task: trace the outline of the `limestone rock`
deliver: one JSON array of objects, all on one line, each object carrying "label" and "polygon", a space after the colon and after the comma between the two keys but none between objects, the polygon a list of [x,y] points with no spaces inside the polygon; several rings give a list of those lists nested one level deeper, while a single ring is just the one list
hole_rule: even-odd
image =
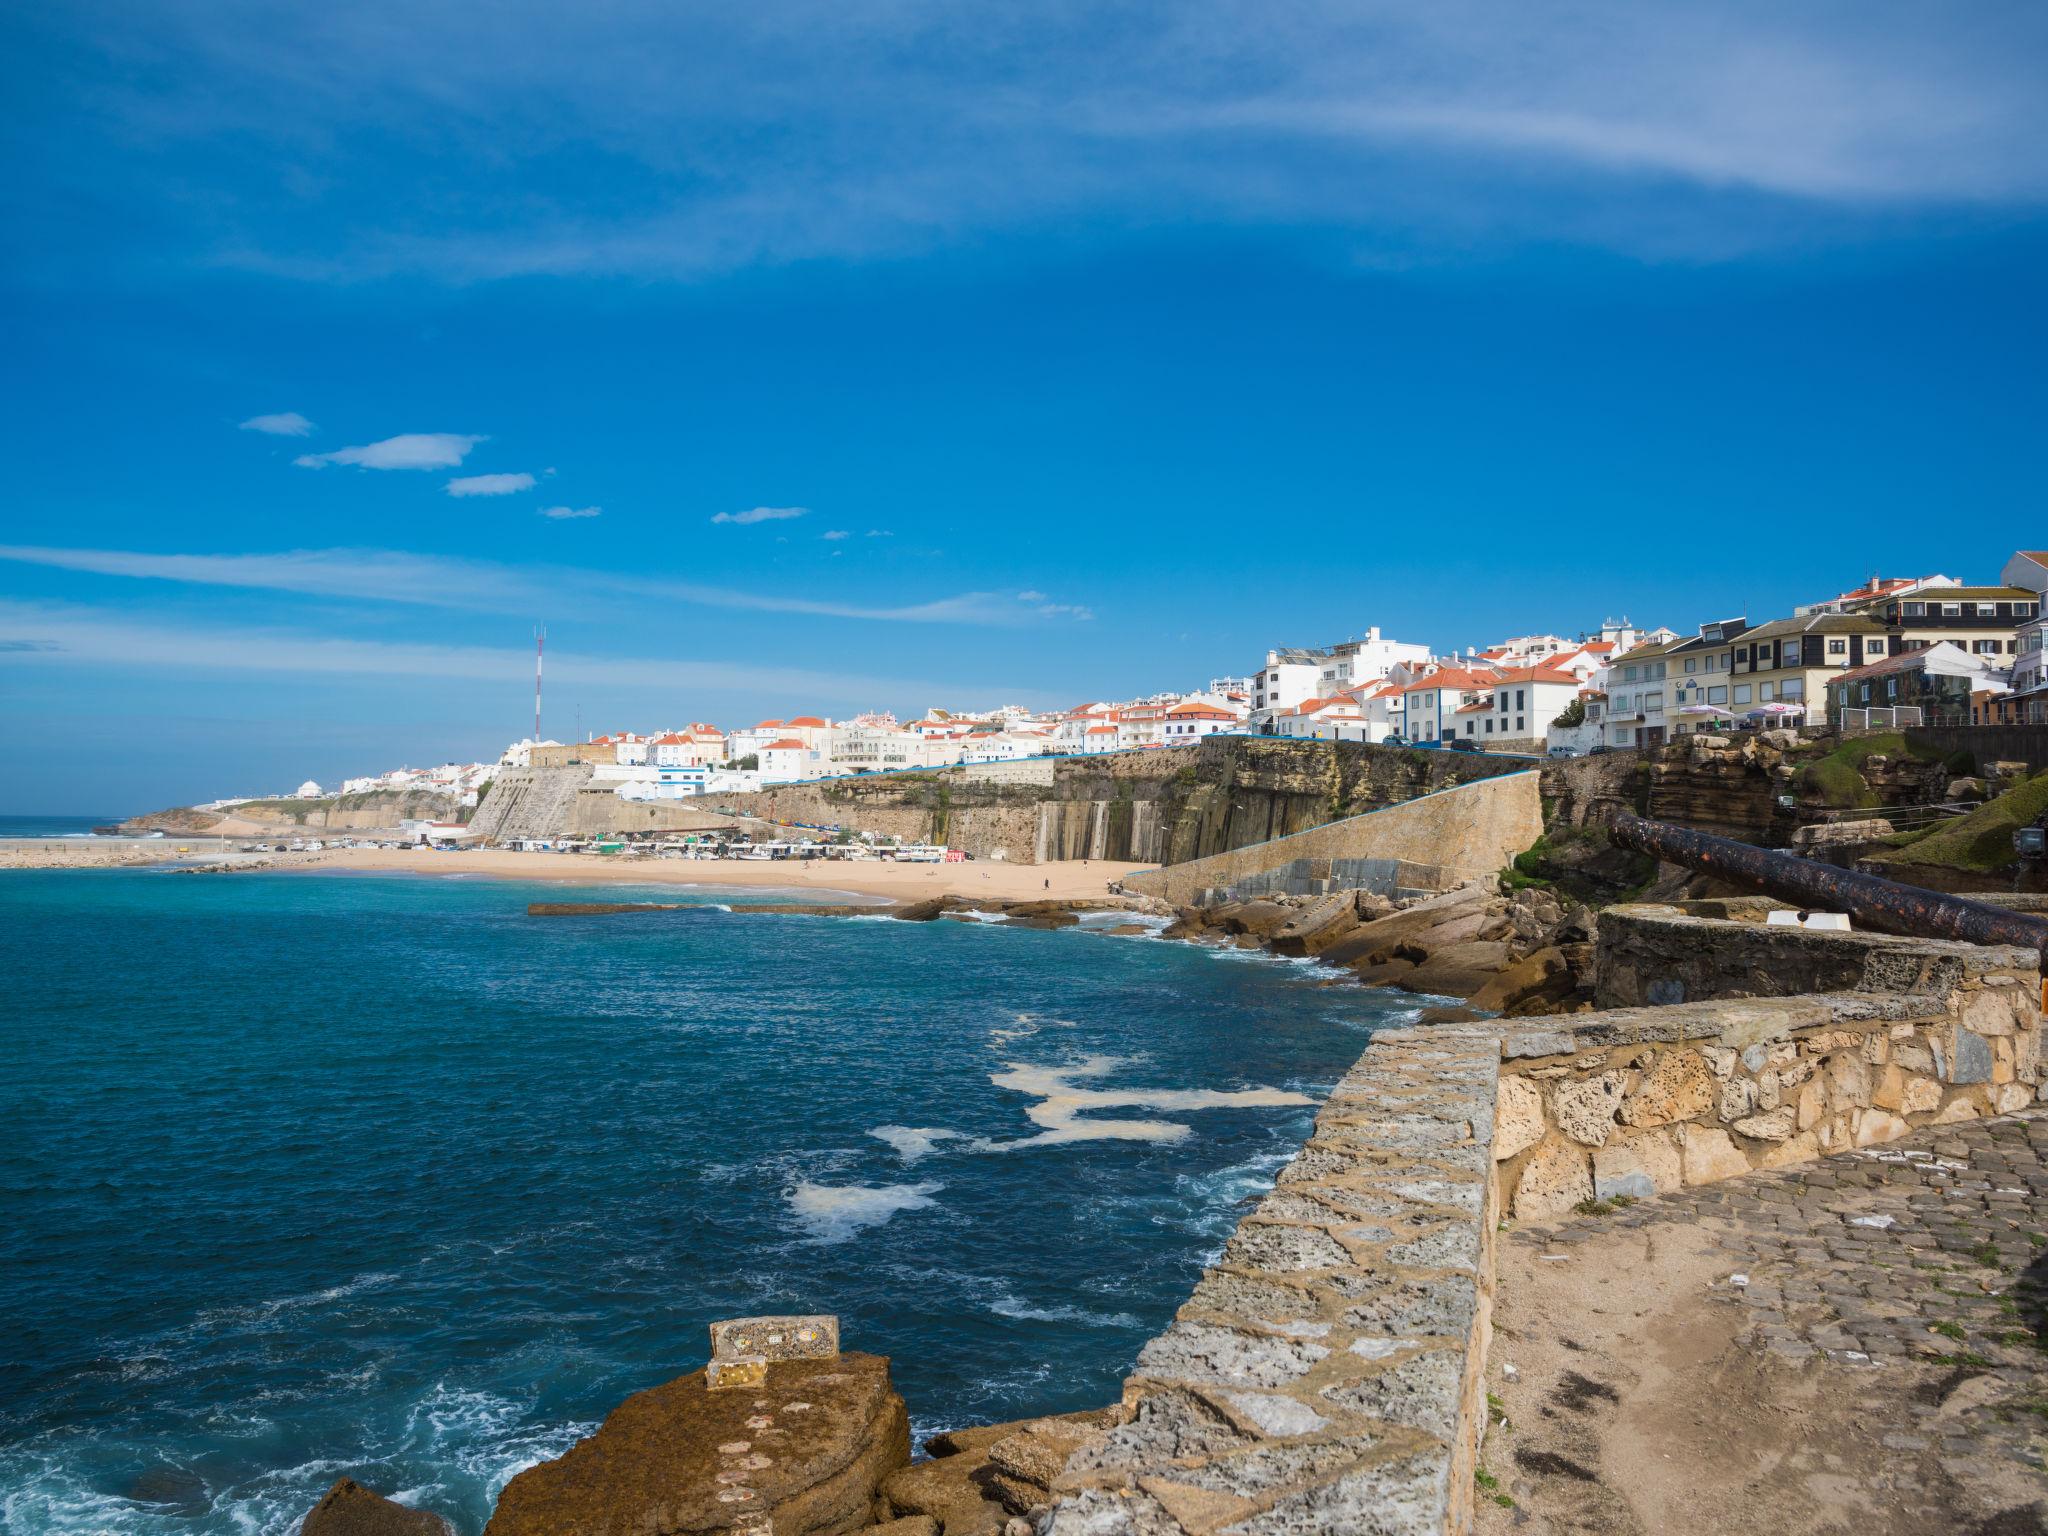
[{"label": "limestone rock", "polygon": [[1749,1160],[1738,1150],[1726,1131],[1682,1124],[1677,1131],[1680,1141],[1683,1175],[1686,1185],[1697,1185],[1746,1174],[1751,1170]]},{"label": "limestone rock", "polygon": [[866,1529],[863,1536],[941,1536],[941,1529],[938,1521],[927,1515],[910,1515],[886,1521]]},{"label": "limestone rock", "polygon": [[1522,1168],[1513,1198],[1513,1214],[1520,1220],[1542,1220],[1571,1210],[1576,1204],[1593,1196],[1588,1154],[1579,1146],[1553,1135],[1540,1144]]},{"label": "limestone rock", "polygon": [[896,1517],[920,1515],[936,1520],[942,1536],[997,1536],[1010,1514],[988,1486],[989,1466],[981,1455],[963,1454],[920,1463],[893,1473],[882,1486],[883,1497]]},{"label": "limestone rock", "polygon": [[1969,1029],[1959,1027],[1954,1030],[1950,1061],[1949,1081],[1956,1084],[1985,1083],[1991,1079],[1993,1057],[1989,1040]]},{"label": "limestone rock", "polygon": [[[1900,1113],[1909,1114],[1929,1113],[1939,1109],[1942,1095],[1940,1085],[1932,1078],[1917,1077],[1906,1080],[1898,1107]],[[2019,1103],[2025,1104],[2026,1100],[2022,1098]]]},{"label": "limestone rock", "polygon": [[398,1504],[362,1486],[346,1476],[337,1481],[302,1521],[299,1536],[453,1536],[453,1527],[438,1515]]},{"label": "limestone rock", "polygon": [[1574,988],[1574,982],[1561,950],[1552,947],[1539,949],[1502,969],[1470,998],[1472,1008],[1487,1012],[1507,1013],[1531,998],[1552,994],[1568,996]]},{"label": "limestone rock", "polygon": [[1495,1161],[1504,1161],[1535,1145],[1544,1135],[1543,1101],[1541,1091],[1525,1077],[1504,1074],[1498,1081],[1494,1141]]},{"label": "limestone rock", "polygon": [[814,1536],[840,1536],[870,1524],[879,1488],[909,1457],[908,1421],[903,1402],[890,1385],[887,1359],[853,1352],[833,1359],[771,1362],[759,1390],[710,1392],[701,1371],[630,1397],[590,1436],[559,1458],[522,1472],[505,1487],[485,1536],[674,1536],[715,1532],[766,1518],[775,1530]]},{"label": "limestone rock", "polygon": [[1733,1128],[1736,1133],[1754,1140],[1781,1142],[1790,1138],[1796,1131],[1796,1111],[1789,1107],[1782,1107],[1768,1113],[1743,1118],[1736,1121]]},{"label": "limestone rock", "polygon": [[1884,1110],[1872,1108],[1862,1110],[1856,1115],[1853,1135],[1855,1146],[1863,1147],[1890,1141],[1906,1134],[1910,1128],[1906,1121]]},{"label": "limestone rock", "polygon": [[1664,1052],[1621,1107],[1621,1118],[1629,1127],[1643,1128],[1686,1121],[1705,1115],[1715,1105],[1717,1082],[1704,1059],[1696,1051],[1675,1049]]},{"label": "limestone rock", "polygon": [[919,922],[936,920],[949,908],[948,898],[936,897],[925,900],[893,907],[886,909],[886,915],[900,920]]},{"label": "limestone rock", "polygon": [[1677,1190],[1684,1183],[1680,1155],[1673,1132],[1656,1130],[1609,1141],[1593,1153],[1594,1198],[1602,1199],[1620,1195],[1640,1199]]},{"label": "limestone rock", "polygon": [[1596,1076],[1560,1085],[1553,1093],[1553,1112],[1559,1128],[1574,1141],[1593,1148],[1604,1144],[1615,1129],[1615,1113],[1622,1101],[1627,1075],[1618,1071],[1609,1071]]},{"label": "limestone rock", "polygon": [[1408,989],[1461,997],[1470,997],[1485,988],[1508,962],[1508,945],[1501,940],[1471,939],[1432,951],[1404,982]]}]

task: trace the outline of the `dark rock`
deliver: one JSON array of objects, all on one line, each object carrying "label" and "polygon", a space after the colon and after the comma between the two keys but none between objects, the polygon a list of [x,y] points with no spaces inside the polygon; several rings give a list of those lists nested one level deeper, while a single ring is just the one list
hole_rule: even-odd
[{"label": "dark rock", "polygon": [[944,897],[934,897],[923,901],[887,908],[886,915],[903,921],[920,922],[935,920],[948,909],[949,901]]},{"label": "dark rock", "polygon": [[879,1489],[909,1460],[908,1422],[903,1402],[890,1385],[887,1359],[850,1352],[832,1359],[772,1362],[760,1387],[711,1392],[701,1371],[631,1397],[563,1457],[528,1470],[506,1485],[485,1536],[698,1536],[764,1520],[787,1536],[841,1536],[873,1523]]},{"label": "dark rock", "polygon": [[447,1521],[430,1512],[406,1507],[379,1495],[346,1477],[340,1479],[305,1517],[300,1527],[300,1536],[453,1536],[453,1528]]}]

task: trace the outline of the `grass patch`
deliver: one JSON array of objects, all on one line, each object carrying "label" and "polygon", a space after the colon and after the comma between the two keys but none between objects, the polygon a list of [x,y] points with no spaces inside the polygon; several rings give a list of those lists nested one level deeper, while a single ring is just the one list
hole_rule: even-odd
[{"label": "grass patch", "polygon": [[1605,1199],[1586,1199],[1578,1202],[1573,1208],[1577,1214],[1589,1216],[1611,1214],[1617,1207],[1612,1201]]},{"label": "grass patch", "polygon": [[1965,1342],[1967,1338],[1966,1330],[1954,1321],[1943,1320],[1930,1325],[1931,1331],[1958,1342]]},{"label": "grass patch", "polygon": [[1500,1507],[1507,1508],[1516,1508],[1514,1499],[1501,1490],[1498,1478],[1482,1467],[1474,1471],[1474,1483],[1490,1500]]},{"label": "grass patch", "polygon": [[1953,1353],[1933,1356],[1933,1363],[1954,1367],[1989,1367],[1992,1363],[1987,1357],[1970,1352]]},{"label": "grass patch", "polygon": [[2036,821],[2048,810],[2048,773],[2023,782],[1961,818],[1941,824],[1895,854],[1894,863],[1927,864],[1982,873],[2008,869],[2018,861],[2012,845],[2012,832]]},{"label": "grass patch", "polygon": [[2000,1253],[1994,1242],[1987,1240],[1970,1250],[1970,1256],[1980,1265],[1992,1268],[2002,1267]]}]

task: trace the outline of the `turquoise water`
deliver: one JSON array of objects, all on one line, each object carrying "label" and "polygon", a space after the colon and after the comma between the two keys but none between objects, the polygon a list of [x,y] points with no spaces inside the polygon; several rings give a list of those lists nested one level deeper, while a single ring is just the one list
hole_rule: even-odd
[{"label": "turquoise water", "polygon": [[93,817],[77,816],[32,816],[0,813],[0,838],[33,838],[79,836],[90,835],[95,826],[118,824],[125,817],[118,815]]},{"label": "turquoise water", "polygon": [[560,1452],[627,1394],[701,1365],[711,1319],[778,1309],[839,1312],[848,1346],[889,1354],[920,1430],[1109,1402],[1140,1343],[1164,1323],[1252,1196],[1298,1145],[1313,1111],[1247,1090],[1320,1095],[1358,1055],[1367,1029],[1414,1006],[1384,993],[1314,986],[1303,967],[1091,932],[687,912],[613,919],[527,919],[523,904],[562,888],[445,877],[202,875],[115,871],[0,875],[0,962],[7,980],[0,1112],[0,1526],[10,1532],[289,1532],[323,1487],[345,1472],[480,1529],[498,1487],[519,1468]]}]

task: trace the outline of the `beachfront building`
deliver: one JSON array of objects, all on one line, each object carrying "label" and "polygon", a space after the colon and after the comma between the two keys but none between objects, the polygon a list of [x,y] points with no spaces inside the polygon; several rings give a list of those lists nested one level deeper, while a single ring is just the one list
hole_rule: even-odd
[{"label": "beachfront building", "polygon": [[1270,727],[1272,734],[1291,738],[1328,740],[1359,739],[1364,721],[1363,714],[1354,700],[1341,695],[1328,698],[1312,698],[1274,715]]},{"label": "beachfront building", "polygon": [[1250,709],[1255,720],[1269,720],[1311,698],[1330,698],[1390,675],[1399,667],[1418,668],[1429,662],[1429,647],[1387,640],[1376,626],[1369,628],[1365,637],[1317,649],[1292,648],[1268,650],[1264,664],[1251,679]]},{"label": "beachfront building", "polygon": [[1488,695],[1494,685],[1491,670],[1474,671],[1461,666],[1443,666],[1403,687],[1403,713],[1407,738],[1416,742],[1448,741],[1460,733],[1459,711]]},{"label": "beachfront building", "polygon": [[1543,751],[1549,744],[1551,724],[1578,696],[1580,685],[1576,676],[1541,665],[1508,669],[1491,678],[1491,693],[1459,707],[1456,713],[1457,733],[1490,750]]},{"label": "beachfront building", "polygon": [[1864,613],[1819,613],[1762,624],[1738,636],[1732,648],[1729,708],[1738,716],[1755,716],[1760,722],[1778,718],[1788,723],[1819,722],[1825,709],[1827,682],[1841,673],[1894,654],[1900,647],[1881,625]]},{"label": "beachfront building", "polygon": [[824,773],[823,755],[797,736],[784,736],[760,746],[758,771],[762,784],[784,783],[819,777]]},{"label": "beachfront building", "polygon": [[[1953,641],[1939,641],[1933,645],[1900,652],[1826,680],[1826,716],[1829,726],[1839,731],[1886,730],[1909,724],[1972,723],[1999,718],[1998,700],[2010,692],[2009,673],[1989,657],[1969,652]],[[1918,711],[1903,719],[1897,711]]]},{"label": "beachfront building", "polygon": [[1924,648],[1947,640],[1971,654],[1990,659],[1996,665],[2008,665],[2017,652],[2018,629],[2040,617],[2041,594],[2025,586],[1966,586],[1952,583],[1938,586],[1916,585],[1860,606],[1856,611],[1880,623],[1894,642],[1892,650]]},{"label": "beachfront building", "polygon": [[1192,698],[1175,705],[1167,711],[1162,727],[1162,743],[1169,746],[1191,745],[1209,735],[1238,730],[1241,726],[1243,715],[1211,699]]},{"label": "beachfront building", "polygon": [[1613,659],[1606,670],[1607,700],[1603,718],[1607,744],[1616,747],[1659,745],[1666,739],[1667,652],[1677,641],[1643,641]]},{"label": "beachfront building", "polygon": [[1669,724],[1674,736],[1725,727],[1737,715],[1731,702],[1734,642],[1750,628],[1745,616],[1702,623],[1695,634],[1676,642],[1663,654],[1670,693]]}]

